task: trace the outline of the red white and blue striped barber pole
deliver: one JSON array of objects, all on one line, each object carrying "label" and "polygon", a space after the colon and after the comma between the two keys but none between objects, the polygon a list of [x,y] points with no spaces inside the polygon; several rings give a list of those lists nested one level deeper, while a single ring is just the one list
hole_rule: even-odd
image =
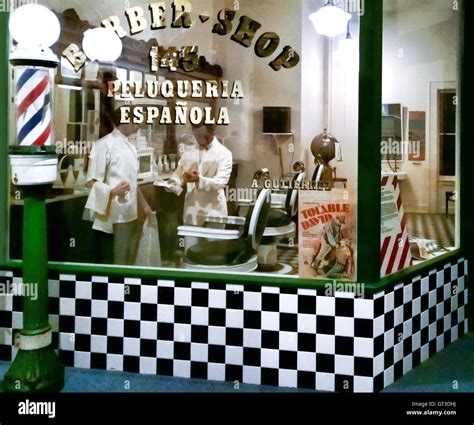
[{"label": "red white and blue striped barber pole", "polygon": [[22,146],[49,146],[53,145],[52,118],[52,91],[51,87],[52,81],[51,68],[20,66],[14,67],[14,78],[16,95],[15,100],[17,128],[17,145]]}]

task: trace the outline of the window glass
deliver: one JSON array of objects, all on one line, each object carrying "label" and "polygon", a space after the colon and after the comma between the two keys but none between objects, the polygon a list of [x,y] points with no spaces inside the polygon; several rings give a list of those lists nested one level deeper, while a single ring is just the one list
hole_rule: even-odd
[{"label": "window glass", "polygon": [[[359,1],[309,1],[259,0],[201,0],[155,3],[143,1],[40,0],[61,22],[61,34],[51,50],[60,60],[51,89],[53,144],[59,159],[58,176],[47,196],[49,259],[55,262],[121,265],[226,273],[266,273],[318,279],[356,280],[357,160],[358,147]],[[10,206],[10,258],[21,259],[23,194],[12,184]],[[19,128],[18,104],[23,96],[17,84],[25,68],[10,67],[15,84],[12,106],[12,128]],[[438,141],[449,150],[449,138]],[[22,119],[29,120],[33,111],[27,110]],[[391,129],[400,122],[386,123]]]}]

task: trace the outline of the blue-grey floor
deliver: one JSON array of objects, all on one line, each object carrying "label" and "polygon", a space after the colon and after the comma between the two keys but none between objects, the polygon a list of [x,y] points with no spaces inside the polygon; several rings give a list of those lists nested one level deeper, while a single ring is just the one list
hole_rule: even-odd
[{"label": "blue-grey floor", "polygon": [[[241,384],[236,388],[233,383],[215,382],[202,380],[143,375],[127,373],[90,370],[67,368],[66,373],[66,379],[64,392],[151,392],[155,393],[170,392],[259,392],[308,392],[305,390],[291,389]],[[474,392],[474,334],[468,334],[406,375],[388,388],[383,392]],[[0,379],[2,379],[9,366],[7,362],[0,362]]]}]

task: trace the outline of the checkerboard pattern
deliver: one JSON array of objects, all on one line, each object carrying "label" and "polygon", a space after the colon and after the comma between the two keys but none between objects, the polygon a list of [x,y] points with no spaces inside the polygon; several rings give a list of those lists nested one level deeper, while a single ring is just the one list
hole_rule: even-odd
[{"label": "checkerboard pattern", "polygon": [[[343,392],[371,392],[380,390],[467,332],[467,323],[465,319],[467,263],[461,260],[384,292],[358,299],[353,293],[337,292],[331,297],[313,290],[239,285],[72,275],[51,276],[50,285],[50,307],[54,336],[62,361],[69,366],[203,379]],[[12,297],[0,301],[0,332],[0,360],[10,360],[17,349],[11,348],[12,336],[21,326],[21,298]],[[3,273],[1,279],[22,280],[11,273]]]}]

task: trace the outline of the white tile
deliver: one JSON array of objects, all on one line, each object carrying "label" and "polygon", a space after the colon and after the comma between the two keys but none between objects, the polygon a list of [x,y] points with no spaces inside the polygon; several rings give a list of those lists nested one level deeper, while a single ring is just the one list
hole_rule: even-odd
[{"label": "white tile", "polygon": [[139,361],[139,373],[142,374],[156,375],[157,367],[156,363],[156,359],[150,358],[140,358]]},{"label": "white tile", "polygon": [[280,316],[278,312],[273,312],[263,311],[261,315],[261,320],[262,330],[273,330],[278,331],[280,328]]},{"label": "white tile", "polygon": [[458,279],[458,293],[465,290],[465,277],[463,276]]},{"label": "white tile", "polygon": [[175,324],[174,327],[174,340],[178,342],[190,342],[191,340],[191,325],[183,324]]},{"label": "white tile", "polygon": [[129,338],[125,337],[123,341],[124,346],[123,351],[124,355],[129,356],[140,356],[140,340],[137,338]]},{"label": "white tile", "polygon": [[384,353],[382,353],[374,358],[374,376],[377,376],[384,371]]},{"label": "white tile", "polygon": [[48,283],[48,293],[50,297],[59,298],[59,280],[49,280]]},{"label": "white tile", "polygon": [[458,337],[458,329],[459,328],[455,327],[451,329],[451,341],[453,342],[458,339],[459,335]]},{"label": "white tile", "polygon": [[438,271],[437,274],[437,287],[440,287],[444,285],[445,284],[444,275],[444,271]]},{"label": "white tile", "polygon": [[383,315],[374,319],[373,324],[374,328],[374,337],[380,336],[384,332],[385,322],[384,316]]},{"label": "white tile", "polygon": [[444,327],[443,331],[445,332],[449,330],[451,327],[451,319],[450,315],[446,315],[448,316],[444,317]]},{"label": "white tile", "polygon": [[335,314],[335,298],[333,297],[318,296],[316,300],[316,311],[317,315],[334,316]]},{"label": "white tile", "polygon": [[463,306],[458,309],[458,323],[460,323],[465,320],[465,307]]},{"label": "white tile", "polygon": [[394,382],[394,367],[392,366],[385,370],[384,375],[384,388],[385,388],[390,385]]},{"label": "white tile", "polygon": [[120,319],[108,319],[107,322],[107,334],[108,336],[112,336],[123,337],[124,335],[124,321]]},{"label": "white tile", "polygon": [[297,351],[298,349],[298,341],[297,334],[294,332],[283,332],[283,331],[279,333],[279,342],[280,350],[289,351]]},{"label": "white tile", "polygon": [[421,346],[421,334],[419,331],[412,336],[412,350],[414,351],[420,348]]},{"label": "white tile", "polygon": [[421,348],[421,362],[428,360],[429,356],[429,344],[427,344],[422,347]]},{"label": "white tile", "polygon": [[232,292],[237,293],[241,293],[245,291],[244,285],[243,285],[230,284],[226,285],[226,290]]},{"label": "white tile", "polygon": [[208,366],[208,380],[213,381],[225,381],[225,364],[209,363]]},{"label": "white tile", "polygon": [[182,306],[191,306],[192,304],[192,292],[191,288],[184,288],[178,287],[180,288],[175,288],[174,293],[174,301],[175,305]]},{"label": "white tile", "polygon": [[145,339],[156,339],[157,337],[157,324],[158,323],[154,322],[141,321],[140,324],[140,338]]},{"label": "white tile", "polygon": [[75,301],[74,299],[66,298],[61,298],[60,301],[60,306],[59,310],[61,315],[70,316],[75,316]]},{"label": "white tile", "polygon": [[243,345],[244,347],[253,348],[260,348],[262,343],[261,340],[261,330],[255,329],[243,329]]},{"label": "white tile", "polygon": [[191,345],[191,359],[192,361],[201,362],[208,362],[208,345],[206,344],[198,344],[194,343],[192,344]]},{"label": "white tile", "polygon": [[404,338],[407,338],[411,336],[412,334],[413,325],[412,320],[409,320],[404,322],[403,327]]},{"label": "white tile", "polygon": [[260,385],[261,385],[261,370],[259,367],[245,366],[243,368],[243,383],[247,384]]},{"label": "white tile", "polygon": [[374,343],[372,338],[361,338],[357,337],[355,338],[354,339],[354,355],[357,357],[364,357],[368,358],[373,357],[374,351]]},{"label": "white tile", "polygon": [[217,327],[211,326],[209,328],[209,333],[208,338],[210,346],[211,345],[225,345],[226,341],[226,332],[225,328],[221,327]]},{"label": "white tile", "polygon": [[226,364],[235,365],[242,365],[243,363],[243,348],[241,347],[227,346],[225,348],[225,362]]},{"label": "white tile", "polygon": [[276,287],[268,286],[263,286],[262,289],[262,293],[275,294],[280,294],[280,288]]},{"label": "white tile", "polygon": [[174,343],[171,341],[164,341],[158,340],[157,343],[157,358],[164,359],[173,359],[174,357]]},{"label": "white tile", "polygon": [[282,294],[280,297],[280,311],[284,313],[294,313],[294,314],[298,313],[298,297],[297,295],[289,294]]},{"label": "white tile", "polygon": [[354,336],[354,320],[353,318],[345,317],[335,317],[335,334],[338,336]]},{"label": "white tile", "polygon": [[384,350],[387,350],[393,347],[394,345],[394,329],[392,328],[385,332],[384,337]]},{"label": "white tile", "polygon": [[209,293],[209,307],[214,308],[226,308],[226,291],[224,290],[210,290]]},{"label": "white tile", "polygon": [[307,314],[299,314],[297,318],[297,329],[299,333],[311,333],[315,334],[316,332],[316,317],[315,315]]},{"label": "white tile", "polygon": [[108,300],[113,301],[124,301],[125,293],[123,284],[109,283],[108,286]]},{"label": "white tile", "polygon": [[150,304],[157,304],[158,302],[158,289],[156,286],[148,285],[142,285],[141,288],[141,302],[147,303]]},{"label": "white tile", "polygon": [[436,315],[438,321],[444,317],[444,303],[440,303],[442,304],[438,304],[436,308]]},{"label": "white tile", "polygon": [[335,373],[337,374],[354,376],[354,357],[350,356],[336,355],[335,358]]},{"label": "white tile", "polygon": [[209,283],[203,282],[192,282],[191,285],[192,289],[199,289],[208,290],[209,288]]},{"label": "white tile", "polygon": [[316,372],[316,390],[321,391],[327,391],[334,392],[335,390],[335,376],[334,374],[318,372],[317,374]]},{"label": "white tile", "polygon": [[354,376],[354,392],[357,393],[372,393],[373,391],[373,379],[369,377]]},{"label": "white tile", "polygon": [[76,334],[80,334],[89,335],[91,334],[91,318],[89,317],[76,317],[75,320],[75,330]]},{"label": "white tile", "polygon": [[318,353],[331,354],[335,354],[335,336],[331,335],[317,334],[316,337],[316,352]]},{"label": "white tile", "polygon": [[262,298],[261,293],[257,292],[244,292],[243,299],[244,310],[253,311],[261,311],[262,309]]},{"label": "white tile", "polygon": [[191,310],[191,322],[193,325],[197,325],[208,326],[209,324],[209,309],[206,307],[192,307]]},{"label": "white tile", "polygon": [[444,288],[444,300],[446,300],[450,298],[452,296],[451,291],[451,287],[450,285],[446,285]]},{"label": "white tile", "polygon": [[416,315],[420,314],[421,310],[421,298],[416,298],[418,299],[413,300],[412,307],[412,317],[416,316]]},{"label": "white tile", "polygon": [[394,309],[394,325],[397,326],[403,323],[403,306],[401,306]]},{"label": "white tile", "polygon": [[160,304],[157,308],[157,314],[158,322],[170,323],[174,323],[174,306],[172,305],[168,305]]},{"label": "white tile", "polygon": [[[91,335],[91,352],[96,353],[106,353],[107,351],[107,338],[106,336],[98,335]],[[61,347],[61,349],[66,349],[62,347]]]},{"label": "white tile", "polygon": [[12,311],[12,327],[15,329],[22,329],[23,327],[23,313],[14,311],[13,313]]},{"label": "white tile", "polygon": [[409,284],[405,286],[403,290],[404,295],[404,299],[403,301],[405,304],[413,299],[413,284]]},{"label": "white tile", "polygon": [[91,299],[92,297],[92,282],[78,281],[76,284],[76,298],[81,299]]},{"label": "white tile", "polygon": [[244,313],[243,310],[237,310],[229,309],[227,310],[226,311],[226,327],[231,328],[243,328],[244,317]]},{"label": "white tile", "polygon": [[421,295],[427,294],[429,290],[429,277],[423,277],[421,281]]},{"label": "white tile", "polygon": [[173,376],[176,377],[186,378],[190,378],[191,374],[191,370],[190,363],[189,361],[178,360],[174,360],[173,363]]},{"label": "white tile", "polygon": [[175,286],[175,282],[170,280],[158,280],[158,287],[169,287],[173,288]]},{"label": "white tile", "polygon": [[394,292],[392,291],[385,295],[384,300],[384,312],[386,313],[392,311],[394,308]]},{"label": "white tile", "polygon": [[403,359],[403,373],[404,375],[413,369],[413,367],[412,354],[409,354],[408,356]]},{"label": "white tile", "polygon": [[[57,315],[49,315],[49,322],[52,328],[53,333],[54,332],[58,332],[59,328],[59,316]],[[90,320],[90,318],[87,319]],[[83,319],[85,319],[84,317]]]},{"label": "white tile", "polygon": [[91,302],[91,316],[94,318],[107,318],[108,316],[108,302],[103,300],[94,300],[94,298]]},{"label": "white tile", "polygon": [[355,318],[364,319],[373,319],[374,313],[374,304],[373,300],[359,299],[355,299],[354,304],[354,316]]},{"label": "white tile", "polygon": [[74,334],[64,333],[63,332],[59,334],[59,348],[62,350],[74,351],[74,339],[75,338]]},{"label": "white tile", "polygon": [[439,352],[444,349],[444,336],[442,335],[438,337],[437,336],[436,343],[436,348],[437,352]]},{"label": "white tile", "polygon": [[301,295],[315,297],[316,299],[317,293],[318,292],[312,289],[298,288],[298,295]]},{"label": "white tile", "polygon": [[399,343],[394,346],[394,363],[396,363],[403,359],[403,343]]},{"label": "white tile", "polygon": [[279,370],[279,387],[288,388],[296,388],[298,380],[297,375],[297,371],[291,370]]},{"label": "white tile", "polygon": [[131,320],[136,320],[136,321],[140,320],[141,316],[141,305],[142,304],[138,303],[125,302],[124,305],[124,319]]},{"label": "white tile", "polygon": [[77,276],[73,275],[60,274],[59,279],[61,281],[66,281],[75,282]]},{"label": "white tile", "polygon": [[269,349],[262,349],[261,352],[261,367],[266,368],[280,369],[279,368],[279,350]]},{"label": "white tile", "polygon": [[429,325],[429,312],[427,311],[423,311],[421,314],[421,322],[420,320],[421,325],[421,329],[422,329],[426,327]]},{"label": "white tile", "polygon": [[315,353],[305,352],[298,352],[297,355],[297,367],[298,371],[302,371],[315,372],[316,368],[316,355]]},{"label": "white tile", "polygon": [[91,363],[90,356],[91,358],[90,353],[82,352],[76,352],[74,355],[74,367],[77,368],[81,368],[90,369]]},{"label": "white tile", "polygon": [[429,301],[429,306],[430,308],[435,306],[437,302],[437,295],[436,290],[434,291],[429,292],[429,297],[428,295]]}]

